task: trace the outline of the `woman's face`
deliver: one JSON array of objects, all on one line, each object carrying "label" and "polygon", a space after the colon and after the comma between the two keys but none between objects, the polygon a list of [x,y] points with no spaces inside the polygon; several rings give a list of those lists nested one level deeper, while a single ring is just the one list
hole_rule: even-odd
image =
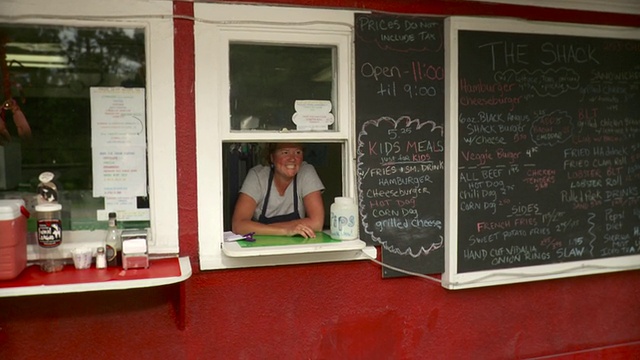
[{"label": "woman's face", "polygon": [[271,160],[274,165],[274,168],[276,172],[286,177],[294,177],[297,173],[303,160],[303,151],[300,147],[292,146],[283,146],[274,151],[271,156]]}]

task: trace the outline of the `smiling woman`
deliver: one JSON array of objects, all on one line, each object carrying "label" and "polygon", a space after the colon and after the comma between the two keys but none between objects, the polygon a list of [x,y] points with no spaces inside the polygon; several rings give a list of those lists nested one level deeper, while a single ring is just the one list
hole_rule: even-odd
[{"label": "smiling woman", "polygon": [[313,166],[303,161],[303,148],[301,144],[293,143],[278,143],[269,145],[269,166],[258,165],[250,169],[241,189],[235,208],[232,220],[232,228],[235,233],[247,233],[252,232],[263,235],[300,235],[306,238],[315,237],[315,233],[322,230],[324,222],[324,206],[321,194],[324,187]]}]

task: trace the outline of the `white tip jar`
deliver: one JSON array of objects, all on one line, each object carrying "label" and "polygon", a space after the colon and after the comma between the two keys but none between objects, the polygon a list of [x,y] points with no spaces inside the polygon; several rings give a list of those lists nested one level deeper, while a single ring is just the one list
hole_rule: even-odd
[{"label": "white tip jar", "polygon": [[345,197],[336,197],[334,202],[330,208],[330,229],[332,238],[342,240],[356,240],[359,236],[358,208],[353,198]]}]

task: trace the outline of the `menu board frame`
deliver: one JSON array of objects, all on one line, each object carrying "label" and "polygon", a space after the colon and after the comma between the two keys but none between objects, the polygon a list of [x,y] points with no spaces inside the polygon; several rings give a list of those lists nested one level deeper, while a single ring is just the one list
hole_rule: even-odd
[{"label": "menu board frame", "polygon": [[529,34],[558,35],[576,36],[592,38],[606,38],[632,40],[640,40],[640,29],[634,28],[611,27],[587,25],[533,22],[524,20],[486,18],[450,17],[445,20],[445,66],[447,66],[445,84],[445,116],[447,120],[445,126],[445,271],[442,276],[442,286],[448,289],[460,289],[544,280],[628,270],[640,269],[640,254],[572,261],[557,262],[557,260],[531,266],[492,267],[488,266],[479,270],[468,270],[460,271],[460,253],[462,249],[461,242],[466,240],[459,238],[459,222],[460,218],[459,203],[460,150],[459,97],[459,35],[461,31],[498,32],[513,34],[521,34],[525,37]]},{"label": "menu board frame", "polygon": [[382,268],[382,276],[387,278],[406,276],[410,273],[439,274],[444,270],[444,101],[444,34],[442,17],[410,16],[380,13],[356,13],[355,18],[355,101],[357,144],[356,155],[357,186],[360,221],[360,238],[368,244],[381,246],[381,260],[386,266]]}]

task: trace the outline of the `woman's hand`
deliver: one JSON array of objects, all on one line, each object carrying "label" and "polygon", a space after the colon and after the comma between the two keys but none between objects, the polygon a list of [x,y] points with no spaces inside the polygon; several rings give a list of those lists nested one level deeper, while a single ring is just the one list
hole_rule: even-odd
[{"label": "woman's hand", "polygon": [[301,235],[305,238],[315,238],[316,236],[315,232],[311,227],[301,223],[297,223],[299,224],[291,224],[294,225],[286,228],[287,232],[287,236]]},{"label": "woman's hand", "polygon": [[251,232],[261,235],[270,235],[289,236],[300,235],[306,238],[315,238],[315,232],[309,220],[305,219],[269,224],[263,224],[252,220],[253,212],[256,206],[256,202],[246,194],[240,193],[236,205],[232,220],[232,231],[237,234],[245,234]]}]

